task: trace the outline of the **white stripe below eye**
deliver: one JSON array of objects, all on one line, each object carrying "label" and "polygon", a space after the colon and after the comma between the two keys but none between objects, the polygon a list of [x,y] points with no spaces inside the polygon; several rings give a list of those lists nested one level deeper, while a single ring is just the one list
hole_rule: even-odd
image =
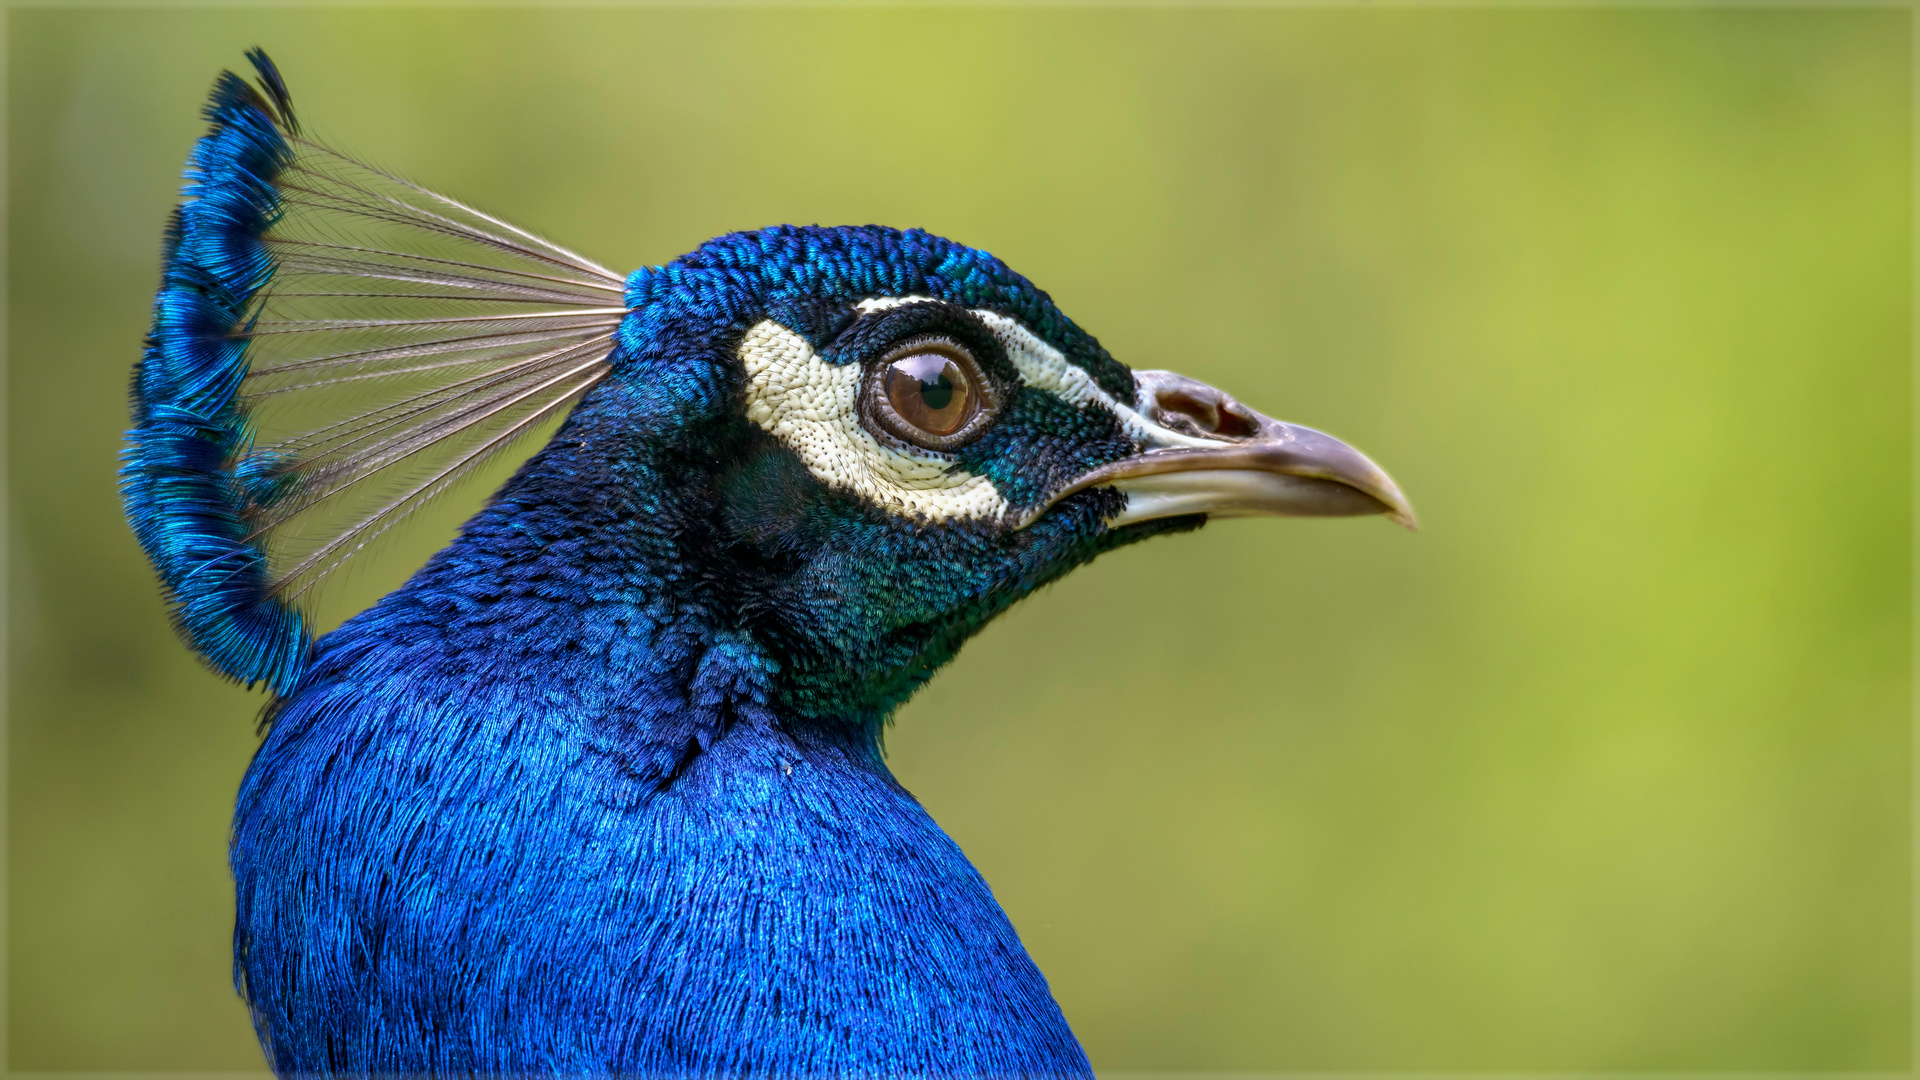
[{"label": "white stripe below eye", "polygon": [[829,365],[799,334],[769,319],[750,328],[738,351],[747,375],[747,416],[797,454],[814,477],[831,488],[857,496],[881,509],[932,522],[1004,517],[1008,504],[988,479],[959,469],[950,456],[914,448],[883,445],[860,423],[857,399],[864,373],[860,364]]}]

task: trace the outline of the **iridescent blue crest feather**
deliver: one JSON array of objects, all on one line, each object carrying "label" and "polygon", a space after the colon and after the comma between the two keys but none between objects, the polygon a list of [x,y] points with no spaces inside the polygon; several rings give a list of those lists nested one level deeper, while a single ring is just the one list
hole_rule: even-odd
[{"label": "iridescent blue crest feather", "polygon": [[204,112],[211,128],[191,152],[180,205],[168,229],[149,339],[132,386],[134,423],[123,458],[122,489],[129,520],[158,573],[180,634],[212,667],[237,680],[287,692],[301,675],[311,636],[299,599],[342,562],[510,443],[555,418],[604,375],[612,331],[623,313],[622,277],[579,255],[303,137],[280,75],[264,53],[252,51],[259,86],[223,73]]}]

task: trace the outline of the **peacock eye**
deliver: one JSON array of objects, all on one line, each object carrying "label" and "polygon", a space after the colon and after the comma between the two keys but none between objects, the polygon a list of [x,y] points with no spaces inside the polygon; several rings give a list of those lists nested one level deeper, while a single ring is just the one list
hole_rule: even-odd
[{"label": "peacock eye", "polygon": [[867,390],[867,415],[883,430],[911,444],[933,450],[950,450],[968,441],[991,419],[998,397],[970,353],[957,343],[945,338],[920,338],[900,344],[879,361]]},{"label": "peacock eye", "polygon": [[886,391],[889,403],[900,417],[914,427],[931,435],[945,437],[961,429],[979,407],[971,380],[950,356],[929,351],[891,361],[886,373]]}]

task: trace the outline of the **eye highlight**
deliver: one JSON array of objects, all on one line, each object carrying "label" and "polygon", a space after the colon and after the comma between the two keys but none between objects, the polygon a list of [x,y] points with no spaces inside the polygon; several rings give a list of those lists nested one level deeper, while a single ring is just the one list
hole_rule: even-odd
[{"label": "eye highlight", "polygon": [[905,442],[931,450],[948,450],[962,445],[979,433],[998,411],[1000,395],[969,352],[961,344],[942,336],[923,336],[900,343],[877,361],[863,393],[863,411],[874,425]]},{"label": "eye highlight", "polygon": [[971,381],[950,356],[938,352],[928,351],[910,355],[894,361],[888,367],[885,377],[888,402],[901,419],[933,436],[949,436],[961,429],[978,409],[977,397]]}]

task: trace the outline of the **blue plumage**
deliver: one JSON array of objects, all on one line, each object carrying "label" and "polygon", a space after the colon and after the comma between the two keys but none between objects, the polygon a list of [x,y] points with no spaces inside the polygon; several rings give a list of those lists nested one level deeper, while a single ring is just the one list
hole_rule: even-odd
[{"label": "blue plumage", "polygon": [[[914,230],[784,227],[726,236],[614,285],[597,265],[420,188],[389,197],[306,153],[277,73],[256,54],[265,92],[222,78],[171,235],[123,473],[128,513],[172,600],[183,637],[220,672],[275,690],[265,741],[243,784],[234,823],[235,976],[280,1075],[1090,1076],[1089,1064],[986,884],[883,764],[884,721],[978,629],[1013,602],[1110,548],[1201,524],[1209,513],[1407,513],[1390,481],[1342,443],[1270,420],[1191,380],[1123,367],[1029,283],[988,254]],[[310,646],[291,589],[522,428],[565,411],[565,422],[446,548],[399,590]],[[429,376],[443,380],[307,434],[263,441],[255,407],[283,392],[293,390]],[[471,444],[320,535],[291,571],[280,539],[307,509],[463,440]],[[399,304],[456,303],[409,319],[285,316],[280,306],[365,293],[290,286],[301,276],[383,283]],[[298,215],[344,208],[363,219],[512,256],[498,261],[296,231]],[[260,367],[276,336],[348,341]]]},{"label": "blue plumage", "polygon": [[[169,596],[177,627],[188,643],[218,670],[249,685],[262,683],[284,693],[298,675],[309,638],[301,614],[267,593],[266,553],[249,539],[248,510],[275,496],[268,469],[241,456],[251,437],[247,417],[234,401],[249,368],[246,341],[233,333],[246,324],[254,298],[272,276],[273,266],[257,239],[277,219],[280,199],[272,181],[292,156],[273,105],[240,77],[225,73],[204,112],[213,130],[197,144],[187,167],[184,202],[169,225],[163,250],[163,283],[156,299],[148,345],[132,384],[135,427],[129,434],[121,485],[129,520]],[[257,50],[251,55],[270,86],[281,86],[269,61]]]}]

